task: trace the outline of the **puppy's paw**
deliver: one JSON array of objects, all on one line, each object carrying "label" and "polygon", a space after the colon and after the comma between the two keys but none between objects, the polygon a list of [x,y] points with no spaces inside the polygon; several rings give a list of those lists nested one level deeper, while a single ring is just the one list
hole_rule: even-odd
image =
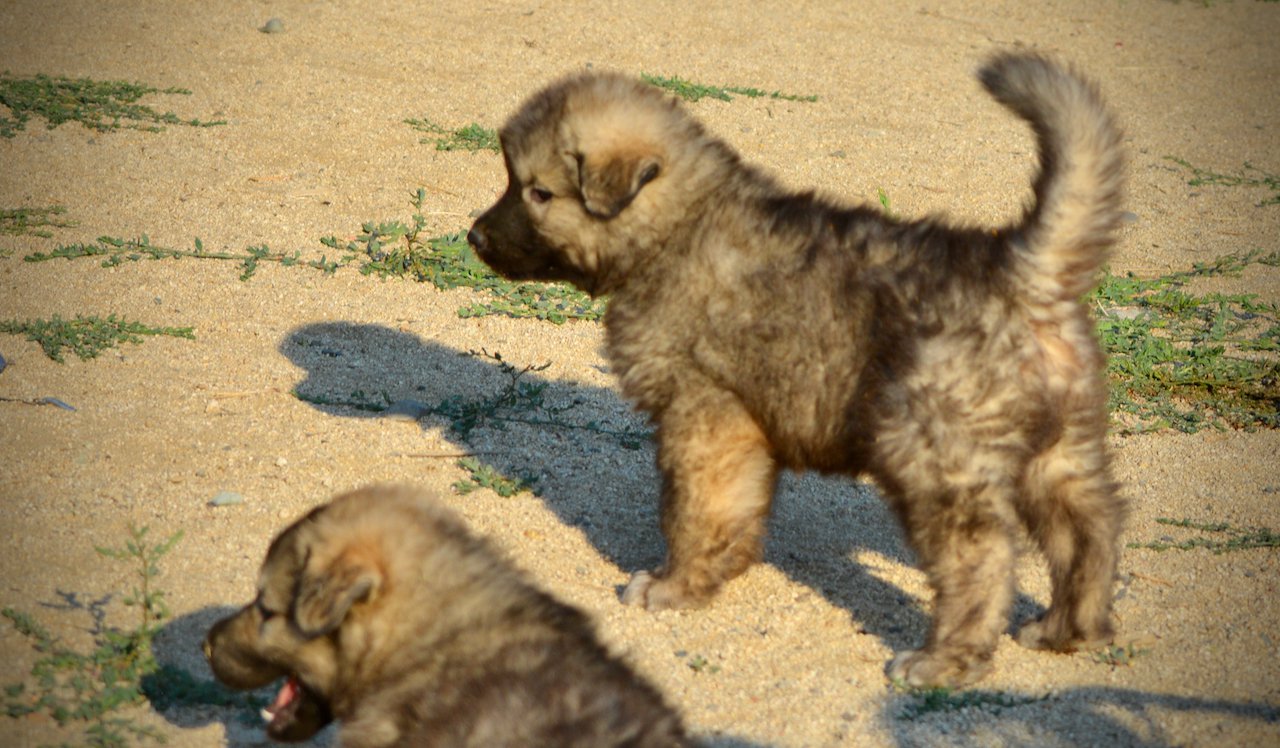
[{"label": "puppy's paw", "polygon": [[703,602],[693,598],[679,585],[669,579],[660,577],[648,571],[636,571],[621,595],[622,602],[627,605],[636,605],[652,611],[698,607]]},{"label": "puppy's paw", "polygon": [[648,593],[655,580],[650,572],[642,570],[634,573],[622,593],[621,598],[622,603],[626,605],[637,605],[648,608]]},{"label": "puppy's paw", "polygon": [[1025,623],[1019,630],[1016,637],[1017,644],[1030,649],[1045,650],[1065,653],[1091,649],[1111,643],[1115,637],[1109,622],[1093,626],[1094,630],[1089,632],[1081,632],[1047,615],[1043,618]]},{"label": "puppy's paw", "polygon": [[988,661],[966,662],[958,658],[940,656],[921,650],[910,650],[898,654],[892,661],[888,669],[890,679],[913,688],[927,688],[940,687],[951,688],[963,686],[977,681],[989,673],[993,667]]},{"label": "puppy's paw", "polygon": [[1018,631],[1016,637],[1017,643],[1026,648],[1036,650],[1043,650],[1064,651],[1065,642],[1062,637],[1050,631],[1050,627],[1043,619],[1026,622]]}]

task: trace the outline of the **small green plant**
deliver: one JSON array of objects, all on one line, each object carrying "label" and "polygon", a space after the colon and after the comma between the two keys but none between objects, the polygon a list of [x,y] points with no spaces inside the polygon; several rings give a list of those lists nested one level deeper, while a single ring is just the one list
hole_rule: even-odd
[{"label": "small green plant", "polygon": [[540,495],[535,486],[536,477],[511,478],[504,475],[492,466],[472,457],[459,459],[456,464],[468,472],[470,477],[453,483],[453,488],[460,494],[465,495],[482,488],[491,490],[505,499],[526,492],[536,495]]},{"label": "small green plant", "polygon": [[156,544],[148,543],[148,528],[129,527],[129,537],[123,548],[95,548],[101,555],[134,564],[138,583],[122,603],[138,610],[138,627],[128,631],[106,630],[98,626],[95,651],[85,654],[66,648],[30,615],[9,607],[1,612],[41,656],[30,671],[35,684],[19,683],[5,687],[7,716],[16,718],[35,713],[46,713],[61,725],[84,721],[86,742],[89,746],[122,747],[131,743],[130,738],[166,742],[162,733],[115,714],[118,709],[145,701],[142,680],[158,670],[151,646],[161,622],[169,616],[163,592],[153,587],[159,572],[158,563],[182,537],[181,531]]},{"label": "small green plant", "polygon": [[1156,522],[1166,526],[1196,530],[1204,534],[1177,541],[1170,539],[1140,543],[1129,543],[1126,547],[1148,549],[1160,552],[1168,550],[1191,550],[1201,548],[1209,550],[1216,554],[1259,548],[1271,548],[1280,547],[1280,535],[1268,528],[1262,527],[1241,528],[1232,526],[1227,523],[1197,523],[1187,519],[1176,520],[1168,518],[1157,518]]},{"label": "small green plant", "polygon": [[138,608],[139,624],[134,634],[145,638],[147,645],[159,628],[159,623],[171,614],[164,600],[165,592],[152,588],[152,583],[159,574],[158,561],[170,552],[183,536],[184,532],[178,531],[162,542],[151,546],[146,545],[149,528],[129,526],[130,537],[122,548],[94,547],[100,555],[117,560],[136,563],[139,583],[123,601],[126,606]]},{"label": "small green plant", "polygon": [[714,674],[719,673],[721,669],[719,665],[712,664],[703,656],[699,654],[695,654],[688,659],[686,663],[689,668],[697,673],[703,673]]},{"label": "small green plant", "polygon": [[1044,700],[1045,696],[1036,697],[1015,695],[996,691],[973,690],[957,691],[945,687],[923,688],[914,688],[899,680],[894,680],[892,684],[894,689],[911,697],[899,714],[900,719],[914,720],[929,714],[951,712],[969,708],[979,708],[992,711],[1020,706]]},{"label": "small green plant", "polygon": [[316,260],[302,262],[300,253],[286,254],[272,252],[265,244],[257,247],[249,247],[243,252],[219,252],[205,250],[201,239],[196,237],[192,251],[153,245],[145,233],[140,238],[128,240],[107,236],[99,237],[96,242],[62,245],[47,253],[37,252],[23,257],[26,262],[44,262],[59,259],[71,260],[88,257],[104,257],[101,267],[115,267],[127,262],[135,262],[143,260],[180,259],[188,258],[237,261],[241,266],[240,280],[245,281],[252,277],[262,262],[275,262],[287,267],[298,266],[315,269],[331,274],[355,257],[350,256],[338,261],[330,261],[324,256]]},{"label": "small green plant", "polygon": [[63,348],[69,348],[82,360],[94,358],[104,351],[124,342],[142,343],[142,336],[164,335],[189,339],[195,338],[191,327],[150,327],[139,322],[122,319],[113,314],[104,319],[96,316],[78,316],[73,320],[64,320],[55,314],[50,320],[0,321],[0,333],[23,335],[30,341],[39,343],[48,357],[60,363],[64,363]]},{"label": "small green plant", "polygon": [[1108,666],[1114,669],[1118,667],[1130,667],[1136,658],[1149,654],[1150,650],[1145,648],[1140,648],[1134,644],[1130,643],[1122,645],[1118,644],[1108,645],[1091,653],[1091,658],[1094,662]]},{"label": "small green plant", "polygon": [[1241,173],[1229,174],[1215,172],[1195,166],[1183,159],[1167,155],[1165,159],[1191,171],[1192,176],[1187,183],[1191,186],[1211,185],[1233,187],[1241,186],[1266,189],[1274,194],[1256,203],[1258,207],[1280,205],[1280,176],[1262,170],[1245,161]]},{"label": "small green plant", "polygon": [[494,395],[476,400],[453,396],[445,399],[432,409],[432,413],[449,418],[451,430],[465,441],[469,440],[473,429],[483,426],[502,429],[506,423],[521,423],[547,425],[549,419],[543,418],[534,419],[525,414],[540,413],[554,417],[573,406],[556,408],[546,405],[543,396],[547,386],[546,382],[529,382],[524,379],[526,374],[540,372],[549,368],[550,363],[517,367],[504,360],[500,353],[489,353],[483,349],[479,352],[469,351],[470,356],[489,359],[498,364],[500,371],[508,378],[505,386]]},{"label": "small green plant", "polygon": [[74,227],[76,223],[58,218],[66,212],[66,208],[59,206],[44,208],[30,208],[0,209],[0,234],[9,235],[31,235],[43,238],[52,238],[52,233],[45,227],[60,228]]},{"label": "small green plant", "polygon": [[882,188],[877,188],[878,196],[878,200],[886,217],[892,220],[896,220],[898,217],[891,207],[890,199],[887,191]]},{"label": "small green plant", "polygon": [[1192,294],[1184,287],[1192,278],[1236,274],[1253,265],[1280,267],[1280,252],[1253,252],[1225,255],[1211,262],[1195,264],[1191,270],[1149,279],[1105,274],[1092,298],[1098,310],[1097,326],[1108,360],[1113,422],[1123,434],[1166,428],[1192,433],[1205,428],[1277,428],[1280,424],[1280,318],[1278,304],[1246,294]]},{"label": "small green plant", "polygon": [[750,98],[766,98],[791,101],[816,102],[819,98],[815,95],[806,96],[787,94],[778,91],[768,92],[752,87],[714,86],[696,83],[675,76],[667,77],[642,73],[641,77],[644,82],[668,91],[685,100],[695,102],[703,98],[710,98],[723,101],[731,101],[733,94]]},{"label": "small green plant", "polygon": [[84,127],[100,132],[109,132],[124,129],[158,132],[166,125],[184,125],[205,127],[225,124],[225,121],[184,120],[171,113],[160,113],[137,102],[147,94],[190,95],[191,91],[180,88],[160,89],[140,84],[115,81],[97,81],[86,78],[75,79],[39,75],[29,78],[14,77],[7,74],[0,75],[0,103],[9,109],[12,118],[0,118],[0,136],[11,138],[24,128],[33,115],[45,118],[49,130],[69,121],[80,122]]},{"label": "small green plant", "polygon": [[417,131],[429,134],[419,141],[423,143],[434,143],[438,151],[466,150],[473,153],[482,150],[491,151],[495,153],[500,152],[500,146],[496,131],[474,123],[450,131],[428,119],[414,119],[410,118],[403,121]]}]

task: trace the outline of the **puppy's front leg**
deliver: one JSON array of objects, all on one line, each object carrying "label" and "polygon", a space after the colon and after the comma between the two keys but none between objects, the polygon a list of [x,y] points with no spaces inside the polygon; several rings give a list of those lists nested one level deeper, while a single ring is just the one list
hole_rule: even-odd
[{"label": "puppy's front leg", "polygon": [[698,607],[707,603],[724,582],[736,576],[761,557],[767,515],[772,501],[778,470],[763,432],[732,393],[709,389],[683,393],[663,411],[659,420],[659,446],[658,463],[663,475],[662,526],[668,549],[665,565],[655,572],[637,571],[622,595],[623,602],[655,610]]}]

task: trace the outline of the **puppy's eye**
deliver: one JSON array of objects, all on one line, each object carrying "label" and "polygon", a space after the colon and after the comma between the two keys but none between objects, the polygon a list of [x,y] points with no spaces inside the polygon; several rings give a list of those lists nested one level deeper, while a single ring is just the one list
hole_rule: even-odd
[{"label": "puppy's eye", "polygon": [[554,196],[551,191],[541,187],[534,187],[530,189],[530,200],[536,204],[543,204],[551,200]]}]

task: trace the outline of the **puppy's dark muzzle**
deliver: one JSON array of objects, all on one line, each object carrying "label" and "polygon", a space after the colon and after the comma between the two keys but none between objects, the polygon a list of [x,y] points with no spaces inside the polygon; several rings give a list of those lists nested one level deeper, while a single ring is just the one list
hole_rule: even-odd
[{"label": "puppy's dark muzzle", "polygon": [[234,689],[243,690],[258,688],[287,675],[287,671],[265,659],[260,653],[254,623],[245,610],[237,614],[219,621],[210,629],[202,643],[202,649],[211,670],[220,682]]},{"label": "puppy's dark muzzle", "polygon": [[479,255],[483,258],[488,251],[488,241],[484,234],[479,231],[475,226],[468,233],[466,238],[468,242],[476,252]]}]

